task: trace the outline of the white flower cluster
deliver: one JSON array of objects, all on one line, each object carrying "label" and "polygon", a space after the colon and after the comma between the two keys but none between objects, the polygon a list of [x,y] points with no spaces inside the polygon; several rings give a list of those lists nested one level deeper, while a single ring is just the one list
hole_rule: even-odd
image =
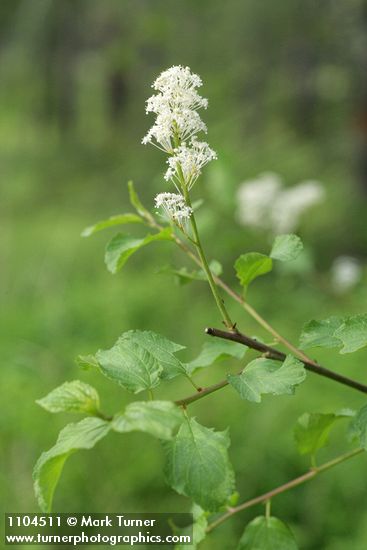
[{"label": "white flower cluster", "polygon": [[194,136],[191,140],[190,148],[184,143],[174,150],[174,155],[169,158],[167,162],[169,167],[165,175],[166,180],[173,180],[177,188],[179,185],[181,173],[182,174],[186,185],[189,191],[201,174],[201,169],[209,162],[217,158],[216,153],[210,148],[206,142],[200,142]]},{"label": "white flower cluster", "polygon": [[182,195],[174,193],[159,193],[155,198],[155,206],[162,209],[167,216],[169,218],[175,223],[181,227],[185,227],[193,211],[192,208],[186,205],[184,197]]},{"label": "white flower cluster", "polygon": [[284,188],[280,177],[273,173],[264,173],[254,180],[242,183],[237,194],[238,203],[237,218],[242,225],[252,226],[269,230],[276,234],[294,231],[299,224],[302,216],[309,208],[323,200],[325,196],[325,192],[321,184],[316,181],[306,181],[290,188]]},{"label": "white flower cluster", "polygon": [[153,112],[156,116],[155,123],[142,140],[143,144],[151,143],[170,155],[167,162],[169,167],[165,175],[165,180],[172,180],[179,190],[182,177],[188,189],[192,187],[200,174],[202,167],[212,160],[216,158],[216,154],[207,143],[198,141],[196,135],[202,131],[206,133],[207,129],[197,110],[201,108],[207,108],[208,101],[199,95],[196,89],[202,85],[202,81],[198,75],[192,73],[189,67],[175,66],[161,73],[152,86],[158,93],[147,100],[146,113]]},{"label": "white flower cluster", "polygon": [[331,267],[331,279],[334,290],[339,293],[343,293],[348,291],[354,287],[362,278],[362,267],[360,263],[357,259],[350,256],[339,256],[334,261]]}]

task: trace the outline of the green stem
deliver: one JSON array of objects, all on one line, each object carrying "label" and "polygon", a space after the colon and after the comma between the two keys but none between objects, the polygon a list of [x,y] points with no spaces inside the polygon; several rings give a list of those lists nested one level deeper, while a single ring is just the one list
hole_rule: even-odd
[{"label": "green stem", "polygon": [[185,374],[185,375],[187,379],[190,383],[195,389],[197,392],[201,391],[200,387],[198,386],[197,385],[191,377],[187,374]]},{"label": "green stem", "polygon": [[304,474],[268,492],[243,503],[241,505],[231,508],[224,514],[210,524],[207,528],[207,533],[212,531],[232,516],[246,509],[268,501],[278,495],[287,491],[312,479],[321,473],[365,451],[363,448],[359,448],[339,456],[334,459],[308,471]]},{"label": "green stem", "polygon": [[103,419],[101,420],[110,421],[114,418],[111,416],[105,415],[104,413],[98,410],[99,411],[95,411],[95,413],[91,415]]},{"label": "green stem", "polygon": [[[196,247],[201,261],[202,267],[206,274],[210,287],[218,308],[222,316],[224,323],[228,328],[233,329],[235,325],[233,323],[227,311],[222,298],[220,297],[218,289],[204,252],[199,235],[194,213],[193,211],[190,217],[190,221],[194,237],[194,240],[190,239]],[[192,207],[189,191],[187,185],[181,166],[177,165],[177,171],[182,190],[187,206]],[[174,123],[174,140],[175,148],[178,148],[181,144],[181,140],[178,127],[176,123]]]},{"label": "green stem", "polygon": [[271,499],[268,499],[265,503],[265,515],[266,519],[269,519],[271,516]]},{"label": "green stem", "polygon": [[221,389],[230,383],[225,379],[216,384],[203,388],[199,388],[196,393],[185,398],[175,401],[175,404],[179,406],[186,406],[196,401],[197,401],[210,394]]},{"label": "green stem", "polygon": [[[192,212],[190,219],[192,230],[194,237],[194,243],[197,249],[203,268],[205,272],[213,295],[224,322],[227,328],[231,329],[235,326],[228,313],[223,300],[219,294],[219,292],[208,263],[200,238],[194,213]],[[187,206],[192,207],[189,193],[182,176],[182,188]]]}]

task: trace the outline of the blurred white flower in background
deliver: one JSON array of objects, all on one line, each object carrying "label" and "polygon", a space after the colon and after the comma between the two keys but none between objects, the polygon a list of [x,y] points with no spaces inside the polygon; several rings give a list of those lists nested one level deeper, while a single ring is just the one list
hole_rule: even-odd
[{"label": "blurred white flower in background", "polygon": [[247,181],[241,184],[238,190],[237,195],[238,202],[237,219],[241,225],[247,225],[255,227],[265,228],[269,227],[270,222],[269,215],[272,209],[275,200],[281,190],[282,186],[281,180],[277,174],[270,172],[262,174],[256,179]]},{"label": "blurred white flower in background", "polygon": [[324,189],[320,183],[316,181],[305,181],[291,188],[282,191],[276,198],[272,212],[272,218],[274,223],[275,231],[280,233],[284,232],[293,231],[298,225],[301,217],[304,212],[314,205],[320,203],[324,199],[325,195]]},{"label": "blurred white flower in background", "polygon": [[290,188],[284,188],[280,176],[269,171],[252,180],[243,182],[240,186],[237,193],[238,205],[236,216],[239,223],[243,225],[266,229],[276,234],[294,231],[298,227],[302,215],[311,207],[321,202],[326,195],[323,187],[318,181],[306,181]]},{"label": "blurred white flower in background", "polygon": [[341,293],[347,292],[357,284],[361,280],[362,274],[362,267],[359,261],[355,258],[348,256],[339,256],[334,261],[331,267],[331,279],[332,285],[335,291]]}]

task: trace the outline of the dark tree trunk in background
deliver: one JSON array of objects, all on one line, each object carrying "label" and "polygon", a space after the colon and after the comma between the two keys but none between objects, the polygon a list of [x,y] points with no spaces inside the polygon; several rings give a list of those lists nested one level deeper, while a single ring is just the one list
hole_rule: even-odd
[{"label": "dark tree trunk in background", "polygon": [[44,74],[44,98],[42,110],[45,117],[56,121],[57,125],[62,133],[68,132],[74,125],[76,114],[76,63],[81,45],[80,29],[81,3],[76,0],[64,0],[60,2],[53,2],[46,18],[44,28],[44,35],[39,46],[43,53],[42,59]]},{"label": "dark tree trunk in background", "polygon": [[116,124],[118,121],[125,107],[127,99],[128,91],[127,83],[126,78],[122,70],[116,70],[110,74],[107,82],[108,88],[107,92],[108,98],[109,110],[112,124]]}]

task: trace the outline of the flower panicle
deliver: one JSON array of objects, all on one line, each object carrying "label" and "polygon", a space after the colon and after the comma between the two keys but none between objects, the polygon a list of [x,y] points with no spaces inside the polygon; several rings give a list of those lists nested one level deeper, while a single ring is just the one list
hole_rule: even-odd
[{"label": "flower panicle", "polygon": [[200,96],[196,90],[203,84],[201,78],[196,74],[192,73],[189,67],[184,67],[179,65],[170,68],[162,72],[154,82],[152,86],[158,93],[148,99],[146,105],[146,112],[156,114],[156,121],[142,140],[143,144],[152,144],[168,154],[168,168],[165,174],[165,180],[173,182],[179,192],[184,187],[189,191],[200,175],[203,167],[209,162],[217,158],[216,154],[206,142],[197,140],[197,134],[201,132],[207,133],[207,128],[197,111],[202,108],[206,109],[208,105],[207,99]]}]

